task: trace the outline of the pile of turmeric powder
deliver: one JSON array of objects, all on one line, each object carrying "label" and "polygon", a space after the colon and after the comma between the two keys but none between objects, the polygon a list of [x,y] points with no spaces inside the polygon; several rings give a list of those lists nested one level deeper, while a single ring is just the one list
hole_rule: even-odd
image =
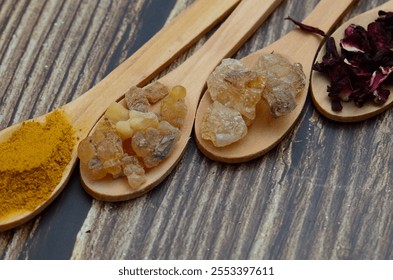
[{"label": "pile of turmeric powder", "polygon": [[60,181],[65,168],[71,159],[75,141],[73,134],[73,129],[66,117],[64,112],[60,110],[55,110],[46,117],[45,123],[30,121],[25,122],[4,142],[0,143],[0,220],[16,214],[20,214],[27,211],[31,211],[48,199],[53,191]]}]

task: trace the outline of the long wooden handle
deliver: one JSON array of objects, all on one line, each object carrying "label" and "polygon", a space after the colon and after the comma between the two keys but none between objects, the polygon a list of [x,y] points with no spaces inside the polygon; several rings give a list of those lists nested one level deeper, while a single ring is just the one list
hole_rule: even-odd
[{"label": "long wooden handle", "polygon": [[346,0],[334,1],[334,3],[330,0],[321,0],[314,9],[310,15],[306,17],[302,23],[313,26],[316,26],[327,33],[330,33],[334,27],[338,22],[343,14],[358,0]]},{"label": "long wooden handle", "polygon": [[198,0],[162,29],[134,54],[120,65],[95,86],[78,98],[63,107],[69,115],[74,126],[78,131],[79,137],[83,137],[87,135],[90,130],[104,112],[109,104],[114,101],[120,99],[129,88],[134,85],[144,85],[155,75],[171,62],[183,51],[204,34],[208,30],[215,25],[231,12],[240,0]]}]

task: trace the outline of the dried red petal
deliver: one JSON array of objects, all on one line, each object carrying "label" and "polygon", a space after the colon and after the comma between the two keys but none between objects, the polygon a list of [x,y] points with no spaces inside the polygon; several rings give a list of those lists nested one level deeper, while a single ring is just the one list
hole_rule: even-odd
[{"label": "dried red petal", "polygon": [[374,92],[381,84],[384,80],[386,80],[393,70],[393,68],[391,67],[380,67],[378,70],[374,71],[370,80],[370,84],[369,85],[370,89],[369,90],[370,92]]},{"label": "dried red petal", "polygon": [[325,32],[315,27],[314,27],[307,25],[304,24],[288,16],[288,17],[284,19],[290,20],[297,25],[303,30],[309,32],[315,33],[320,35],[324,37],[326,36]]},{"label": "dried red petal", "polygon": [[364,53],[369,51],[370,48],[367,35],[367,31],[362,27],[358,25],[351,24],[350,26],[346,28],[345,33],[345,35],[343,39],[341,39],[340,44],[343,49],[350,52],[360,52]]},{"label": "dried red petal", "polygon": [[392,45],[392,39],[391,35],[385,28],[381,22],[373,22],[368,25],[367,30],[367,35],[371,44],[373,49],[376,50],[386,49],[390,49]]},{"label": "dried red petal", "polygon": [[343,109],[341,102],[339,98],[335,98],[331,99],[331,107],[333,111],[338,112],[342,111],[342,107]]},{"label": "dried red petal", "polygon": [[390,91],[386,89],[381,88],[377,88],[373,93],[374,97],[374,102],[380,105],[384,104],[387,100],[390,94]]}]

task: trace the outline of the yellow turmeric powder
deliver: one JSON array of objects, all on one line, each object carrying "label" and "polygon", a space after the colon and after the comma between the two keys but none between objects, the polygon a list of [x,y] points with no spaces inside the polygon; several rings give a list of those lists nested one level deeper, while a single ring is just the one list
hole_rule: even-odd
[{"label": "yellow turmeric powder", "polygon": [[67,119],[63,111],[56,110],[46,117],[45,123],[33,121],[24,122],[5,142],[0,143],[0,220],[16,214],[34,210],[38,206],[48,199],[53,191],[60,181],[65,168],[71,159],[72,153],[75,143],[72,126]]}]

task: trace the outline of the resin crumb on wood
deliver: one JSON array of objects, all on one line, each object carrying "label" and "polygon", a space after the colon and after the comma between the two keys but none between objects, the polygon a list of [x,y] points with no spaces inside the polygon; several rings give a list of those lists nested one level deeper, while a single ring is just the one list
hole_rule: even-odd
[{"label": "resin crumb on wood", "polygon": [[157,166],[160,162],[164,160],[172,150],[180,135],[180,130],[165,121],[162,121],[157,128],[151,127],[144,130],[138,131],[132,138],[132,148],[138,157],[142,158],[144,164],[147,168],[151,168]]},{"label": "resin crumb on wood", "polygon": [[210,95],[213,101],[217,101],[226,106],[227,107],[234,109],[241,113],[246,119],[253,120],[255,117],[256,104],[260,101],[263,90],[265,86],[265,77],[257,72],[247,68],[241,61],[233,59],[224,59],[220,65],[216,68],[208,78],[207,83]]},{"label": "resin crumb on wood", "polygon": [[169,94],[169,91],[167,87],[163,84],[158,81],[156,81],[148,85],[143,89],[144,91],[144,93],[148,101],[152,104],[156,103],[162,99]]},{"label": "resin crumb on wood", "polygon": [[274,117],[282,116],[288,114],[294,110],[296,106],[296,101],[295,97],[304,89],[306,80],[301,64],[297,63],[292,64],[288,59],[279,54],[273,53],[275,54],[262,54],[253,69],[266,77],[266,87],[261,97],[267,102]]},{"label": "resin crumb on wood", "polygon": [[208,90],[213,102],[209,107],[203,117],[201,128],[202,138],[206,140],[212,141],[213,145],[220,147],[229,145],[243,138],[247,133],[247,126],[251,125],[255,118],[256,114],[256,106],[261,99],[261,96],[265,86],[265,77],[253,70],[246,67],[241,61],[234,59],[224,59],[220,65],[212,72],[207,81]]},{"label": "resin crumb on wood", "polygon": [[187,112],[187,106],[185,102],[186,90],[183,86],[175,86],[167,96],[161,101],[161,105],[160,110],[161,119],[167,121],[174,126],[178,128],[181,128],[184,122]]},{"label": "resin crumb on wood", "polygon": [[145,94],[145,91],[141,88],[134,86],[130,88],[130,89],[125,95],[125,101],[127,105],[128,109],[133,110],[144,112],[148,112],[150,108],[150,104]]},{"label": "resin crumb on wood", "polygon": [[215,146],[220,147],[226,146],[235,142],[243,138],[247,133],[247,127],[245,122],[239,112],[231,108],[227,107],[216,101],[208,109],[206,113],[203,118],[203,122],[201,130],[202,136],[203,139],[212,141]]},{"label": "resin crumb on wood", "polygon": [[134,189],[138,189],[142,184],[146,182],[145,170],[143,166],[140,162],[137,157],[127,155],[122,158],[121,162],[124,175],[125,176],[127,177],[128,185],[129,183],[130,187]]},{"label": "resin crumb on wood", "polygon": [[114,176],[120,176],[121,172],[120,161],[124,154],[122,146],[122,141],[108,120],[104,120],[99,123],[94,134],[82,140],[78,147],[78,155],[82,164],[86,164],[88,168],[90,177],[93,179],[100,179],[106,176],[108,173]]},{"label": "resin crumb on wood", "polygon": [[[86,165],[90,178],[94,180],[98,180],[110,175],[114,178],[126,177],[131,188],[137,190],[146,182],[146,171],[158,165],[169,156],[180,137],[180,128],[186,115],[187,109],[185,102],[186,89],[176,85],[170,92],[162,83],[156,82],[146,88],[133,87],[126,93],[125,106],[115,102],[110,104],[105,114],[105,118],[100,121],[91,135],[80,142],[78,149],[78,155],[82,164]],[[157,102],[161,101],[161,110],[158,114],[147,110],[151,107],[148,101]]]}]

